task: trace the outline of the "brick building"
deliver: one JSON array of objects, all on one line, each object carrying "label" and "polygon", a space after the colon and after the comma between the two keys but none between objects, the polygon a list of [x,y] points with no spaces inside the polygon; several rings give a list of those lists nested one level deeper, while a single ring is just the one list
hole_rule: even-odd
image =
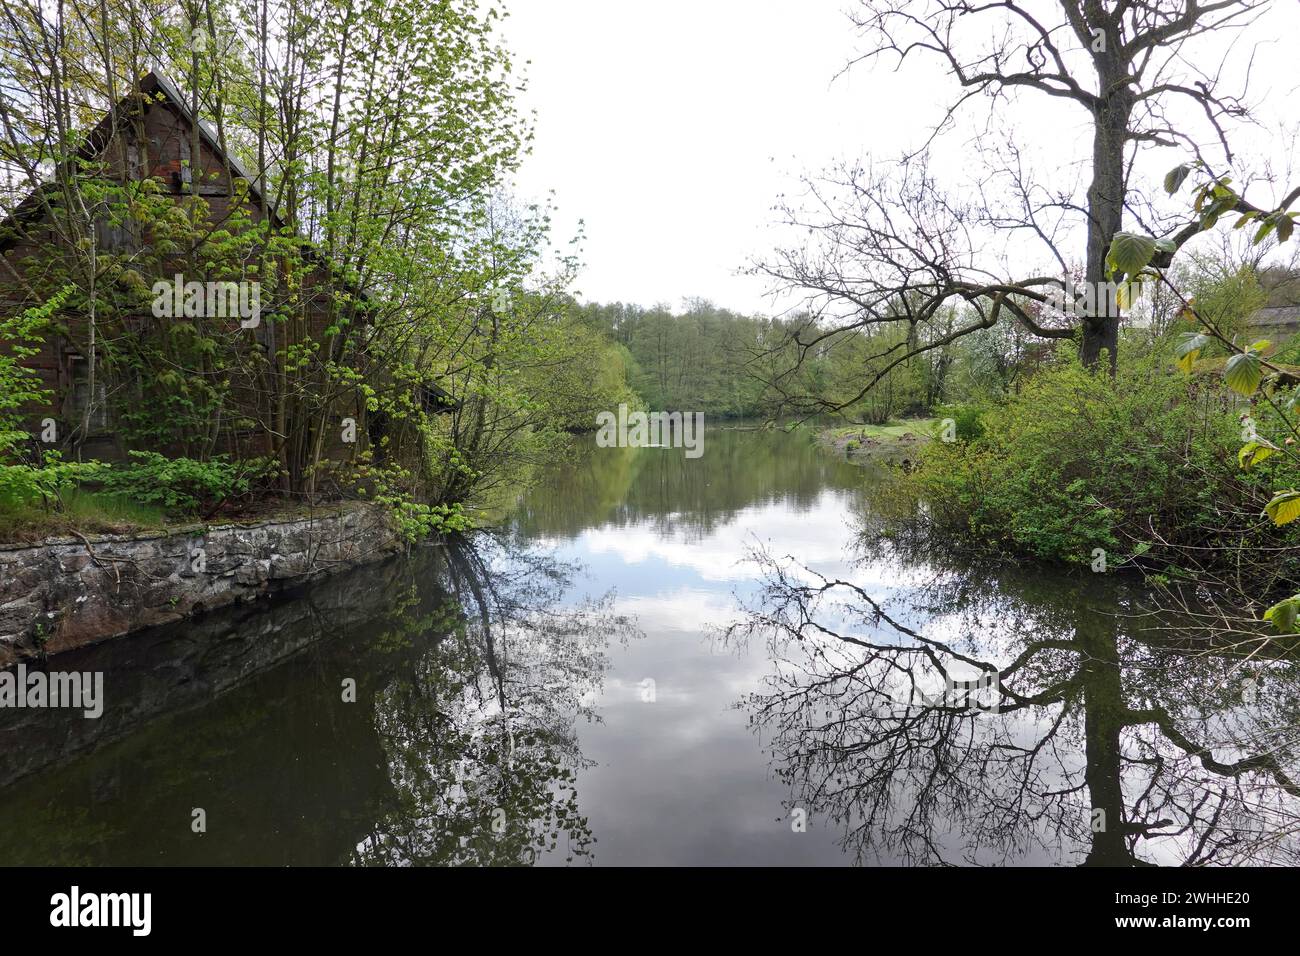
[{"label": "brick building", "polygon": [[[219,225],[233,221],[283,231],[285,225],[263,194],[263,182],[220,145],[218,131],[192,115],[183,93],[155,71],[110,109],[86,138],[75,161],[100,183],[152,182],[178,204],[196,194],[206,203],[208,220]],[[278,350],[305,338],[320,344],[335,316],[330,306],[343,283],[330,265],[303,243],[307,271],[300,276],[306,318],[297,327],[217,313],[230,322],[219,331],[242,358],[220,372],[230,399],[224,421],[212,422],[208,453],[228,452],[243,456],[277,454],[279,442],[312,443],[323,437],[330,458],[348,458],[366,444],[366,406],[353,394],[331,393],[329,415],[298,413],[298,421],[285,421],[283,410],[276,416],[276,388],[284,389]],[[92,374],[87,320],[74,314],[60,316],[61,331],[47,336],[39,354],[24,363],[38,371],[44,387],[54,395],[49,407],[30,410],[34,432],[41,422],[57,422],[58,445],[88,459],[116,460],[141,442],[124,439],[122,408],[148,411],[149,399],[127,375]],[[59,240],[56,210],[61,192],[57,177],[26,197],[0,226],[0,308],[6,316],[43,301],[27,279],[46,270]],[[151,249],[154,268],[135,278],[145,288],[173,278],[173,268],[160,266],[153,236],[127,220],[94,217],[95,247],[107,254],[121,254],[129,265],[131,250]],[[156,307],[124,316],[118,335],[167,334]],[[416,398],[427,408],[440,412],[451,404],[446,392],[432,382],[418,386]],[[317,436],[322,421],[336,422],[352,416],[357,424],[358,443],[342,445],[338,429],[331,425],[327,435]],[[157,447],[152,449],[181,455],[185,449]],[[180,369],[181,374],[202,375],[203,369]],[[185,279],[213,279],[189,272]]]}]

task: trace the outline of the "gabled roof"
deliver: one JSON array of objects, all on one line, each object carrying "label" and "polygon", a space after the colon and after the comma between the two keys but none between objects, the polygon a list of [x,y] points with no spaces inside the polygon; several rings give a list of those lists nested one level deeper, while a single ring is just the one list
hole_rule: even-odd
[{"label": "gabled roof", "polygon": [[[203,141],[217,159],[223,162],[233,175],[248,182],[249,198],[266,212],[275,227],[284,226],[284,221],[264,195],[262,177],[252,175],[238,159],[220,148],[216,131],[204,120],[193,115],[179,89],[159,71],[153,70],[139,80],[138,88],[120,98],[113,109],[107,112],[87,136],[77,153],[79,159],[91,159],[104,150],[113,135],[112,122],[115,117],[119,127],[130,118],[142,98],[151,106],[159,102],[157,98],[160,94],[184,120],[197,128]],[[54,188],[48,182],[35,190],[21,202],[7,219],[0,223],[0,253],[15,244],[18,237],[18,222],[38,217],[44,209],[39,197],[40,191]],[[312,245],[304,240],[308,255],[324,267],[334,271],[337,266],[325,262],[325,257]],[[373,301],[372,293],[355,287],[358,298],[364,302]]]},{"label": "gabled roof", "polygon": [[[237,157],[222,150],[219,145],[217,132],[206,120],[193,116],[180,92],[163,74],[152,70],[140,82],[141,92],[161,93],[179,112],[186,121],[198,127],[201,137],[219,161],[223,161],[234,175],[248,182],[250,195],[278,223],[281,219],[264,196],[261,176],[255,176],[249,173]],[[107,125],[108,118],[107,114],[100,125]]]},{"label": "gabled roof", "polygon": [[[254,177],[238,159],[220,148],[216,131],[205,121],[193,115],[180,91],[160,72],[153,70],[140,79],[137,89],[122,96],[91,131],[77,151],[76,157],[83,160],[91,159],[100,154],[112,139],[114,119],[121,126],[133,116],[143,98],[149,105],[157,104],[159,95],[174,108],[185,121],[198,129],[201,139],[219,161],[224,163],[233,175],[248,182],[250,198],[268,214],[275,225],[283,225],[283,221],[263,195],[261,177]],[[0,252],[13,245],[17,238],[17,224],[39,214],[43,208],[38,193],[51,187],[44,183],[23,200],[0,226]]]}]

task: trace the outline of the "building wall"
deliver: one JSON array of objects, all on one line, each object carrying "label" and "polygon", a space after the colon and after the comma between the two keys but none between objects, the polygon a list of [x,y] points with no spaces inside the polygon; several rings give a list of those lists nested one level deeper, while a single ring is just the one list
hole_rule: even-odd
[{"label": "building wall", "polygon": [[1253,336],[1266,339],[1276,345],[1280,345],[1292,336],[1300,333],[1300,307],[1283,306],[1262,309],[1255,313],[1248,322],[1248,326]]},{"label": "building wall", "polygon": [[[187,195],[191,179],[185,169],[193,148],[193,127],[183,112],[167,99],[150,103],[141,116],[110,139],[100,154],[117,174],[159,178],[179,203]],[[61,315],[69,325],[70,336],[49,335],[38,354],[24,363],[38,372],[43,387],[54,394],[48,406],[29,409],[29,421],[36,432],[44,419],[53,418],[58,424],[59,444],[63,446],[82,416],[76,414],[75,388],[76,368],[85,364],[73,342],[85,341],[88,323]],[[10,268],[22,275],[38,275],[48,267],[49,255],[40,246],[54,237],[51,229],[42,229],[39,220],[24,226],[29,235],[0,250],[8,267],[0,271],[0,308],[9,316],[38,303],[14,281],[3,281]],[[234,203],[230,190],[230,178],[219,154],[200,137],[197,168],[203,170],[198,191],[209,207],[210,220],[217,225],[229,219]],[[237,376],[230,381],[233,404],[243,417],[263,422],[272,400],[265,389],[274,383],[273,374],[259,383]],[[216,450],[246,455],[270,454],[274,443],[270,433],[261,428],[239,430],[229,423],[222,428]],[[125,457],[126,449],[111,418],[80,445],[82,457],[116,461]],[[282,334],[275,323],[264,319],[257,328],[240,338],[246,348],[261,348],[273,363],[277,333]],[[324,301],[317,307],[309,306],[307,333],[319,341],[330,319]],[[349,459],[358,447],[340,442],[341,426],[326,433],[329,456]],[[365,412],[354,399],[345,403],[334,419],[352,416],[360,423]],[[320,265],[304,280],[306,289],[328,284]],[[148,323],[169,322],[150,313],[126,318],[144,330]],[[259,203],[244,201],[243,208],[258,223],[265,214]],[[108,381],[117,396],[129,392],[132,382]],[[162,276],[142,276],[150,287],[158,278],[171,279],[177,270],[163,270]],[[186,278],[203,281],[206,277],[186,274]]]}]

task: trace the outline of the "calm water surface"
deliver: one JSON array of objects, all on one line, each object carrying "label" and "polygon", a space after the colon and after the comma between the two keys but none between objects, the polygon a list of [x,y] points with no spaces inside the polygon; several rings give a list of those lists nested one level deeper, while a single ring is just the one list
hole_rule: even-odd
[{"label": "calm water surface", "polygon": [[[60,711],[0,711],[0,813],[15,824],[0,830],[0,863],[503,864],[1199,863],[1292,862],[1296,811],[1289,739],[1265,739],[1297,703],[1290,660],[1191,653],[1176,641],[1139,634],[1128,621],[1141,599],[1097,575],[1031,574],[929,562],[860,541],[873,476],[814,447],[807,436],[711,429],[699,460],[670,449],[598,449],[586,439],[525,498],[506,528],[337,578],[293,595],[58,657],[53,668],[105,671],[106,706],[99,721]],[[1000,670],[998,688],[963,698],[944,679],[975,679]],[[1259,749],[1275,754],[1272,765],[1232,766]],[[1246,675],[1272,693],[1242,695]],[[207,832],[194,833],[195,809],[202,809]]]}]

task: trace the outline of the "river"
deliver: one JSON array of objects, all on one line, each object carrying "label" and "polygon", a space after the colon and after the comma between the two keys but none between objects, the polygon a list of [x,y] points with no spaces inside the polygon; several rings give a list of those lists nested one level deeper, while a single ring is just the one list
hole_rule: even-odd
[{"label": "river", "polygon": [[1299,684],[1292,659],[1279,653],[1213,654],[1143,628],[1144,593],[1112,575],[1024,570],[926,557],[860,533],[871,511],[874,475],[817,447],[807,433],[711,429],[698,460],[671,449],[604,449],[580,437],[497,531],[430,548],[283,596],[59,656],[51,668],[104,672],[106,705],[99,720],[60,710],[0,711],[0,864],[967,864],[1294,863],[1300,823],[1292,751]]}]

